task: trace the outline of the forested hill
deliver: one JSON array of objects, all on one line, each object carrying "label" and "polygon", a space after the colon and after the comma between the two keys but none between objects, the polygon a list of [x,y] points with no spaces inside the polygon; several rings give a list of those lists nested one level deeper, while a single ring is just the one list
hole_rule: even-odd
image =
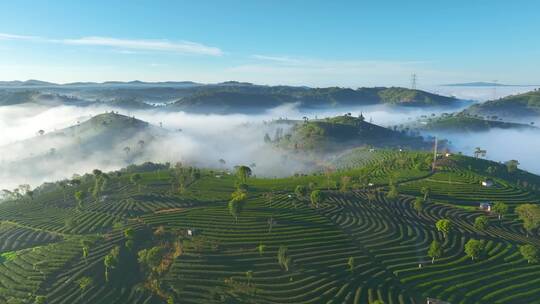
[{"label": "forested hill", "polygon": [[347,148],[362,146],[387,147],[398,147],[418,149],[429,148],[429,144],[423,141],[422,137],[417,137],[408,135],[404,132],[396,131],[373,124],[364,121],[363,117],[355,117],[348,115],[336,117],[302,122],[297,124],[291,129],[289,133],[279,137],[275,142],[279,146],[283,148],[292,149],[296,151],[307,151],[326,152],[337,151]]},{"label": "forested hill", "polygon": [[384,104],[406,106],[454,106],[459,102],[455,98],[438,95],[423,91],[396,87],[388,88],[383,87],[354,89],[333,87],[327,88],[286,87],[280,86],[271,87],[248,85],[238,86],[219,87],[199,89],[195,94],[184,97],[169,105],[169,109],[178,109],[193,112],[217,112],[221,113],[236,112],[253,112],[272,108],[287,103],[296,103],[302,108],[317,108],[357,106]]},{"label": "forested hill", "polygon": [[525,130],[523,129],[532,130],[540,130],[532,125],[508,122],[492,119],[485,119],[469,115],[465,113],[459,113],[457,114],[449,114],[434,118],[429,118],[425,121],[420,121],[417,127],[415,124],[414,128],[430,131],[440,131],[463,132],[471,132],[488,131],[492,129],[504,129]]},{"label": "forested hill", "polygon": [[0,85],[0,105],[12,105],[28,103],[41,104],[98,105],[109,105],[122,108],[137,109],[146,109],[166,105],[165,110],[204,113],[249,113],[265,111],[284,104],[295,103],[301,108],[307,109],[361,106],[382,104],[391,105],[425,107],[438,106],[448,107],[460,105],[460,101],[455,98],[433,94],[425,91],[394,87],[378,87],[353,89],[337,87],[315,88],[296,86],[267,86],[248,83],[230,82],[215,84],[202,84],[182,82],[149,83],[139,82],[108,82],[99,84],[93,83],[80,83],[61,85],[56,84],[35,86],[23,85]]},{"label": "forested hill", "polygon": [[517,118],[522,117],[540,117],[540,91],[539,89],[522,94],[514,95],[499,99],[485,102],[486,103],[471,105],[465,112],[476,115],[507,117],[513,117]]}]

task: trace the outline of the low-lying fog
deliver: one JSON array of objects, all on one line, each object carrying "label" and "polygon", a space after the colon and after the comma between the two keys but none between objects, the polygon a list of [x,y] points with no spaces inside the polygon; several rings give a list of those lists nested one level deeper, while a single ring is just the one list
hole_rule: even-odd
[{"label": "low-lying fog", "polygon": [[[364,107],[355,109],[337,109],[307,113],[302,113],[293,105],[279,107],[260,115],[202,115],[179,112],[145,111],[130,111],[105,107],[88,107],[58,106],[50,108],[32,105],[0,106],[0,189],[11,189],[21,184],[29,184],[34,187],[46,181],[52,181],[71,177],[74,173],[83,174],[97,168],[107,171],[119,169],[131,163],[141,163],[145,161],[166,162],[182,162],[191,165],[220,168],[219,159],[224,159],[228,168],[241,164],[255,164],[254,173],[261,176],[282,176],[309,170],[312,166],[294,156],[287,155],[264,144],[263,135],[268,132],[272,138],[276,126],[263,123],[278,118],[300,119],[304,116],[315,118],[339,115],[349,112],[356,116],[362,112],[368,121],[385,126],[393,126],[413,120],[423,115],[441,114],[449,109],[434,109],[422,110],[417,108],[399,109],[381,106]],[[22,140],[36,137],[38,130],[44,130],[46,134],[86,121],[91,117],[111,110],[146,121],[169,131],[167,136],[161,137],[147,144],[143,152],[133,155],[128,162],[123,146],[130,146],[135,151],[137,142],[133,139],[117,143],[111,151],[86,154],[83,158],[67,148],[61,158],[38,161],[34,157],[53,147],[69,147],[74,142],[41,142],[33,140],[18,144]],[[470,155],[477,146],[487,149],[489,158],[499,161],[518,159],[524,168],[540,174],[540,165],[532,159],[540,150],[537,133],[498,130],[470,135],[447,135],[458,150]]]},{"label": "low-lying fog", "polygon": [[534,90],[540,86],[498,86],[496,87],[492,86],[478,87],[456,86],[429,86],[421,89],[438,94],[449,96],[453,96],[459,99],[480,101],[481,102],[489,100],[496,99],[511,95],[523,93]]}]

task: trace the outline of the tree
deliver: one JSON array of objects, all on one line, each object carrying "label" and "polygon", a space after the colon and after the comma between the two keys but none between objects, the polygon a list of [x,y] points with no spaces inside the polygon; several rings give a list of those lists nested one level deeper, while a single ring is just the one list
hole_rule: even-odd
[{"label": "tree", "polygon": [[74,198],[75,198],[77,202],[77,206],[80,210],[82,207],[82,201],[84,198],[85,194],[84,192],[79,190],[74,193]]},{"label": "tree", "polygon": [[310,196],[311,202],[311,204],[315,206],[317,208],[319,207],[319,203],[322,201],[323,197],[322,192],[319,190],[315,190],[313,191],[312,191]]},{"label": "tree", "polygon": [[519,161],[515,160],[510,160],[505,163],[505,164],[507,168],[508,173],[513,173],[517,171],[518,169],[519,163],[520,165]]},{"label": "tree", "polygon": [[349,271],[352,273],[354,269],[355,262],[354,257],[349,257],[348,260],[347,264],[349,268]]},{"label": "tree", "polygon": [[526,231],[527,237],[533,231],[540,225],[540,206],[532,204],[525,204],[518,206],[515,210],[519,218],[523,221],[523,225]]},{"label": "tree", "polygon": [[342,176],[341,179],[341,185],[340,190],[341,192],[345,192],[349,190],[351,182],[351,177],[349,176]]},{"label": "tree", "polygon": [[307,195],[308,191],[307,187],[303,185],[297,185],[294,192],[298,200],[301,200]]},{"label": "tree", "polygon": [[420,197],[417,197],[414,201],[413,205],[415,210],[416,210],[418,214],[423,210],[425,204],[425,200]]},{"label": "tree", "polygon": [[465,250],[466,255],[472,259],[473,261],[478,258],[479,258],[482,253],[484,249],[484,246],[482,242],[478,240],[474,239],[470,239],[465,245],[464,252]]},{"label": "tree", "polygon": [[398,190],[393,180],[392,179],[389,183],[389,190],[386,196],[388,199],[393,200],[398,198],[399,194]]},{"label": "tree", "polygon": [[129,240],[133,240],[135,237],[135,231],[134,229],[130,227],[130,228],[125,229],[124,232],[124,237]]},{"label": "tree", "polygon": [[45,304],[47,299],[46,296],[36,296],[34,302],[34,304]]},{"label": "tree", "polygon": [[242,166],[237,167],[236,171],[236,175],[239,180],[243,183],[247,183],[248,178],[251,176],[252,172],[251,168],[247,167],[249,166],[242,165]]},{"label": "tree", "polygon": [[83,277],[77,281],[78,286],[81,291],[81,298],[82,298],[85,292],[93,283],[93,279],[87,276],[85,276]]},{"label": "tree", "polygon": [[441,244],[438,241],[434,240],[433,240],[428,250],[428,256],[432,258],[432,265],[435,261],[435,259],[439,258],[442,256],[442,252],[443,253]]},{"label": "tree", "polygon": [[481,157],[485,157],[487,153],[487,151],[483,149],[479,148],[481,147],[476,147],[474,153],[475,157],[477,158]]},{"label": "tree", "polygon": [[261,257],[264,253],[266,246],[264,244],[260,243],[257,247],[257,249],[259,253],[259,254]]},{"label": "tree", "polygon": [[441,219],[436,222],[436,229],[440,232],[442,232],[445,238],[446,238],[451,228],[451,221],[447,219]]},{"label": "tree", "polygon": [[431,193],[431,188],[427,187],[422,187],[421,190],[421,192],[424,196],[424,201],[428,201],[427,200],[429,197]]},{"label": "tree", "polygon": [[247,198],[247,192],[242,189],[238,189],[231,194],[231,199],[228,203],[228,209],[230,214],[235,218],[235,222],[239,221],[238,220],[239,215],[241,212],[243,208],[244,203]]},{"label": "tree", "polygon": [[474,226],[475,228],[479,230],[485,230],[489,225],[489,219],[485,216],[480,216],[476,218],[475,217]]},{"label": "tree", "polygon": [[251,270],[247,271],[246,270],[245,276],[246,274],[247,284],[249,286],[251,285],[251,281],[253,277],[253,271]]},{"label": "tree", "polygon": [[87,262],[87,258],[89,254],[89,249],[92,244],[91,241],[84,239],[82,241],[81,239],[82,254],[85,261],[86,264]]},{"label": "tree", "polygon": [[526,259],[528,263],[538,263],[539,261],[539,255],[538,248],[533,245],[529,244],[525,245],[519,246],[519,250],[522,255],[524,259]]},{"label": "tree", "polygon": [[140,194],[141,190],[141,182],[142,178],[140,174],[136,173],[131,175],[130,180],[134,185],[138,186],[138,191]]},{"label": "tree", "polygon": [[286,272],[287,270],[288,272],[291,261],[291,257],[288,254],[288,250],[286,246],[283,245],[279,247],[278,254],[278,263]]},{"label": "tree", "polygon": [[148,250],[145,258],[145,262],[148,268],[152,270],[153,271],[157,271],[157,269],[161,263],[163,256],[163,248],[156,246]]},{"label": "tree", "polygon": [[92,193],[93,196],[96,201],[99,197],[101,193],[101,184],[103,172],[97,169],[94,169],[93,171],[94,177],[94,181],[95,181]]},{"label": "tree", "polygon": [[26,190],[26,195],[29,197],[30,201],[33,201],[34,191],[30,190],[28,190],[27,192]]},{"label": "tree", "polygon": [[118,263],[120,248],[116,245],[111,251],[109,254],[104,257],[105,274],[105,278],[106,282],[109,282],[109,274],[110,270],[116,267]]},{"label": "tree", "polygon": [[504,215],[508,213],[509,208],[508,205],[503,202],[499,202],[501,201],[495,203],[493,207],[493,210],[498,216],[499,221]]},{"label": "tree", "polygon": [[145,144],[145,141],[144,140],[140,140],[139,139],[138,144],[140,147],[140,149],[143,149]]}]

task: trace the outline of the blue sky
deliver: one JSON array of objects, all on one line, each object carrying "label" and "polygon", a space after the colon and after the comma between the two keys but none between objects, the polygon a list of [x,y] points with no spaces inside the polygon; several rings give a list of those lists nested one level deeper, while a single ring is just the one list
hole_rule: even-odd
[{"label": "blue sky", "polygon": [[499,80],[498,82],[540,84],[540,42],[538,38],[540,3],[536,1],[485,1],[481,0],[457,1],[216,1],[21,1],[0,2],[0,80],[39,79],[58,82],[124,80],[190,80],[202,82],[216,82],[230,80],[247,81],[264,84],[284,84],[322,86],[336,85],[341,86],[408,85],[412,73],[418,74],[419,84],[426,85],[454,82]]}]

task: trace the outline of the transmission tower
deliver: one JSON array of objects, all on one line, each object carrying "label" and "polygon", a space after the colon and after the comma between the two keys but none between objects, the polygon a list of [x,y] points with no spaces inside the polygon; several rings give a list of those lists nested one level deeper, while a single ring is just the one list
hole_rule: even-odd
[{"label": "transmission tower", "polygon": [[414,72],[411,76],[411,88],[412,90],[416,90],[417,84],[417,76]]}]

